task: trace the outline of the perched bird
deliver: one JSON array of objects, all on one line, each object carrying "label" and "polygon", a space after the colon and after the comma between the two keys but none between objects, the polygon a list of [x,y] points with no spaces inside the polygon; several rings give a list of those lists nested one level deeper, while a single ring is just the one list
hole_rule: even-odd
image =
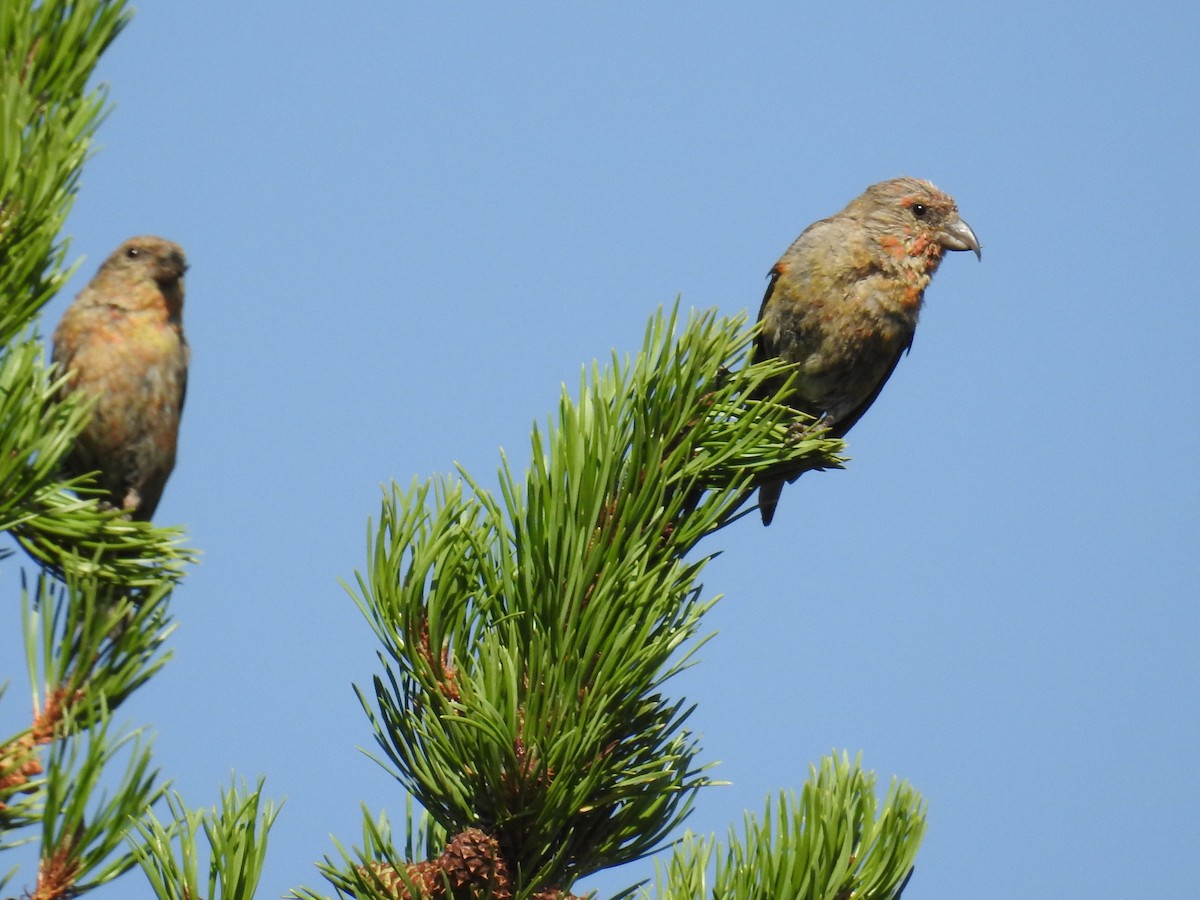
[{"label": "perched bird", "polygon": [[[779,357],[793,364],[791,406],[819,420],[815,427],[827,428],[830,437],[842,438],[874,402],[902,356],[911,347],[924,293],[947,250],[972,250],[981,259],[980,245],[972,229],[960,217],[954,200],[928,182],[906,177],[871,185],[836,215],[813,223],[796,239],[772,269],[759,316],[762,325],[753,353],[755,359]],[[758,495],[763,525],[770,525],[784,481],[763,484]]]},{"label": "perched bird", "polygon": [[53,336],[53,358],[70,375],[64,391],[95,396],[90,419],[64,463],[69,476],[98,472],[97,483],[109,492],[112,504],[136,519],[151,519],[175,462],[179,424],[185,397],[189,349],[183,333],[182,312],[186,259],[180,246],[157,236],[140,236],[127,240],[108,258],[65,313]]}]

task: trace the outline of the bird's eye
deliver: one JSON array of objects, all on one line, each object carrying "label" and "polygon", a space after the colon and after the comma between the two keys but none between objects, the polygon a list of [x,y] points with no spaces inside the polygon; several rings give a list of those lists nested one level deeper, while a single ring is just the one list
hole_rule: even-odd
[{"label": "bird's eye", "polygon": [[141,251],[136,247],[131,247],[126,249],[125,253],[126,257],[132,259],[138,257]]},{"label": "bird's eye", "polygon": [[927,207],[923,204],[919,203],[915,203],[911,206],[911,210],[914,216],[918,218],[923,218],[927,212]]}]

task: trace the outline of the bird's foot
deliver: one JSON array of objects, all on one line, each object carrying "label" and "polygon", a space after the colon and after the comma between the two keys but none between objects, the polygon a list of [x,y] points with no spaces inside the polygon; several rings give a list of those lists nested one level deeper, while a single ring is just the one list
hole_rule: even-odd
[{"label": "bird's foot", "polygon": [[806,439],[817,430],[820,423],[820,419],[815,421],[796,421],[789,427],[785,435],[784,443],[789,445],[798,443]]}]

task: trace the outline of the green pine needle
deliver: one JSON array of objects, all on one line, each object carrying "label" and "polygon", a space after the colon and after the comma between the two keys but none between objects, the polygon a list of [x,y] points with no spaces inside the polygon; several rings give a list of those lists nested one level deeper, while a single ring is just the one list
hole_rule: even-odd
[{"label": "green pine needle", "polygon": [[459,475],[390,489],[369,540],[367,573],[357,575],[355,598],[381,642],[383,670],[369,691],[358,691],[388,768],[448,835],[476,826],[497,837],[518,884],[518,897],[549,883],[566,889],[577,877],[654,853],[689,812],[698,790],[708,784],[696,739],[685,723],[693,707],[663,693],[668,679],[689,664],[701,642],[701,618],[716,600],[704,598],[699,578],[708,557],[690,558],[698,542],[732,521],[758,482],[837,464],[841,443],[818,436],[792,443],[786,439],[796,416],[777,395],[763,396],[763,384],[784,374],[779,362],[746,365],[752,335],[741,316],[726,320],[706,311],[680,323],[677,308],[652,318],[638,356],[585,371],[577,400],[563,392],[554,421],[534,430],[532,463],[522,475],[503,462],[496,496],[460,469]]}]

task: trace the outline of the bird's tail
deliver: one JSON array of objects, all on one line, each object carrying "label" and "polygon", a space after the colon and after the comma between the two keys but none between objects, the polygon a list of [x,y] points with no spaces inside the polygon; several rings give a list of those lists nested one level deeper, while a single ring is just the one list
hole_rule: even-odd
[{"label": "bird's tail", "polygon": [[764,526],[769,526],[773,519],[782,490],[786,482],[782,480],[762,484],[759,490],[759,508],[762,521]]}]

